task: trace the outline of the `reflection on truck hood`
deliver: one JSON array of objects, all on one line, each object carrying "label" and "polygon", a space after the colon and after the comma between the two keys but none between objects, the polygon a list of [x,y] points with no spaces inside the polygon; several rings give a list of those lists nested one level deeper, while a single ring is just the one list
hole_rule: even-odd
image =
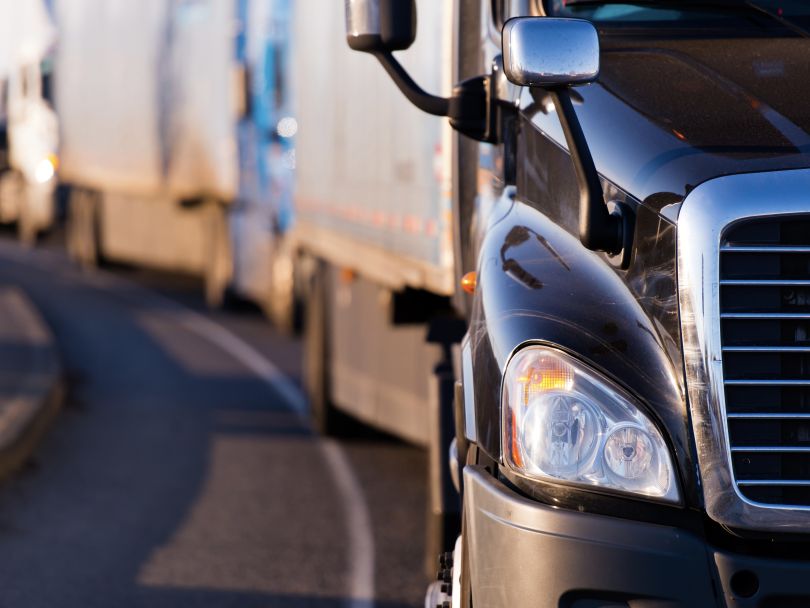
[{"label": "reflection on truck hood", "polygon": [[[602,34],[603,53],[599,84],[578,89],[584,101],[576,106],[600,172],[613,183],[656,208],[685,196],[691,188],[713,177],[727,174],[810,166],[810,39],[716,39],[655,41],[621,38]],[[533,122],[559,142],[563,141],[554,112],[536,115]]]}]

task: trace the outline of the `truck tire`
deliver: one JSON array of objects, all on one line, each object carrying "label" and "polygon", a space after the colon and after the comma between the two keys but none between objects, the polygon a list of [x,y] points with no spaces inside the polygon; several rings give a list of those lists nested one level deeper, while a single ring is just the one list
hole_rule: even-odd
[{"label": "truck tire", "polygon": [[206,245],[205,257],[204,282],[205,302],[210,309],[219,309],[226,306],[228,291],[232,279],[233,267],[233,261],[227,213],[227,208],[221,202],[214,200],[206,200],[204,204],[204,223],[207,234],[205,241]]},{"label": "truck tire", "polygon": [[274,238],[271,266],[270,288],[262,307],[266,315],[275,327],[285,334],[292,335],[300,335],[301,325],[301,304],[296,285],[296,253],[288,244],[282,234],[276,234]]},{"label": "truck tire", "polygon": [[463,519],[462,524],[462,533],[456,540],[452,552],[443,552],[436,561],[436,580],[429,585],[424,604],[426,608],[441,608],[446,605],[455,608],[473,608],[468,550],[467,546],[466,523]]},{"label": "truck tire", "polygon": [[462,515],[461,534],[462,539],[461,562],[457,567],[461,567],[460,578],[460,590],[461,594],[457,605],[461,608],[473,608],[472,590],[469,557],[469,543],[465,541],[468,539],[467,532],[468,526],[465,515]]},{"label": "truck tire", "polygon": [[341,436],[346,434],[351,426],[348,417],[336,409],[331,400],[329,371],[329,299],[330,295],[328,266],[323,263],[316,263],[310,277],[308,295],[306,299],[303,323],[303,353],[304,387],[309,403],[310,420],[314,431],[322,436]]},{"label": "truck tire", "polygon": [[74,187],[70,192],[68,206],[66,237],[67,250],[70,258],[85,268],[94,268],[99,265],[101,257],[100,250],[99,223],[99,194],[88,190]]},{"label": "truck tire", "polygon": [[19,241],[25,246],[34,246],[36,243],[38,228],[34,211],[31,207],[31,203],[29,199],[30,193],[27,186],[23,186],[20,193],[19,212],[17,223],[17,233]]},{"label": "truck tire", "polygon": [[0,197],[5,208],[3,212],[5,219],[11,216],[15,217],[18,238],[23,245],[29,246],[34,244],[37,229],[34,215],[31,208],[29,187],[22,173],[15,170],[10,170],[3,173],[0,179]]}]

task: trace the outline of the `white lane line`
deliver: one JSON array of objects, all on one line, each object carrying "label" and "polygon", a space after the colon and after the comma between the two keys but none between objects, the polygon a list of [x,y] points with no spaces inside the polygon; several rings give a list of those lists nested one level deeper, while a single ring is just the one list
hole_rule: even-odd
[{"label": "white lane line", "polygon": [[[77,272],[76,275],[97,286],[111,288],[118,285],[137,290],[163,307],[181,314],[172,317],[187,329],[220,348],[253,372],[281,397],[285,404],[304,420],[307,407],[306,398],[297,386],[267,358],[250,345],[228,329],[191,309],[148,288],[102,270],[89,273]],[[332,439],[320,439],[318,443],[323,454],[343,505],[349,539],[348,554],[350,569],[349,592],[345,604],[349,608],[373,608],[375,592],[375,547],[370,515],[362,488],[342,447]],[[50,272],[57,271],[64,272],[64,260],[55,256],[41,256],[47,258],[36,265]],[[21,262],[31,263],[31,252],[26,252],[26,256],[14,255]]]},{"label": "white lane line", "polygon": [[306,398],[296,385],[268,359],[243,340],[221,325],[191,310],[184,310],[180,321],[189,330],[203,337],[237,360],[254,373],[279,394],[288,406],[303,417],[307,411],[307,403]]},{"label": "white lane line", "polygon": [[[322,439],[319,444],[343,504],[349,538],[348,554],[351,571],[349,593],[346,603],[348,608],[372,608],[374,604],[375,584],[375,548],[370,515],[364,496],[364,492],[344,451],[338,443],[329,439]],[[307,406],[305,395],[274,364],[248,344],[224,327],[187,308],[183,313],[182,323],[186,328],[222,349],[255,373],[269,385],[303,418]]]},{"label": "white lane line", "polygon": [[341,495],[341,499],[346,508],[347,526],[351,534],[349,542],[349,555],[352,566],[352,575],[347,605],[351,608],[370,608],[374,607],[375,587],[375,549],[370,514],[364,499],[363,491],[344,451],[338,443],[332,440],[324,440],[322,444],[322,449]]}]

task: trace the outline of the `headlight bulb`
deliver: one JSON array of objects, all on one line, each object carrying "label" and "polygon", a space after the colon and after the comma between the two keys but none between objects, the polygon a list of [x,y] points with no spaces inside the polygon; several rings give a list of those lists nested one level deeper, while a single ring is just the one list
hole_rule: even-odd
[{"label": "headlight bulb", "polygon": [[538,470],[556,477],[563,477],[581,470],[592,457],[596,448],[599,433],[597,420],[594,410],[582,400],[560,392],[554,392],[536,396],[529,403],[522,426],[524,432],[521,443],[524,462]]},{"label": "headlight bulb", "polygon": [[639,479],[649,474],[654,454],[652,443],[647,433],[637,427],[625,426],[614,430],[607,439],[605,446],[605,461],[609,468],[614,474],[627,479]]}]

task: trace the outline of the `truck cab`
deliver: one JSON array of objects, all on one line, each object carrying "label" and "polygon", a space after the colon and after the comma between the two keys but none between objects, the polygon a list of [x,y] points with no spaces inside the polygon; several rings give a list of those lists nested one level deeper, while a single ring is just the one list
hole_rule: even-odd
[{"label": "truck cab", "polygon": [[52,99],[53,54],[56,32],[47,4],[40,0],[28,3],[0,2],[0,21],[16,24],[3,37],[0,66],[0,114],[4,132],[2,144],[4,161],[0,167],[0,224],[16,223],[18,235],[23,243],[32,244],[40,232],[50,229],[56,218],[56,201],[59,137],[59,126]]},{"label": "truck cab", "polygon": [[810,606],[808,549],[810,538],[810,148],[810,120],[805,101],[810,80],[810,7],[798,2],[721,2],[457,0],[454,63],[458,83],[446,99],[422,90],[400,66],[393,52],[406,50],[417,33],[414,2],[394,0],[348,0],[347,37],[351,48],[374,55],[409,99],[426,112],[447,116],[458,133],[454,153],[455,270],[472,295],[459,291],[454,300],[469,326],[458,366],[456,438],[450,461],[464,505],[460,536],[441,558],[438,580],[429,590],[425,605],[506,607],[687,606]]}]

